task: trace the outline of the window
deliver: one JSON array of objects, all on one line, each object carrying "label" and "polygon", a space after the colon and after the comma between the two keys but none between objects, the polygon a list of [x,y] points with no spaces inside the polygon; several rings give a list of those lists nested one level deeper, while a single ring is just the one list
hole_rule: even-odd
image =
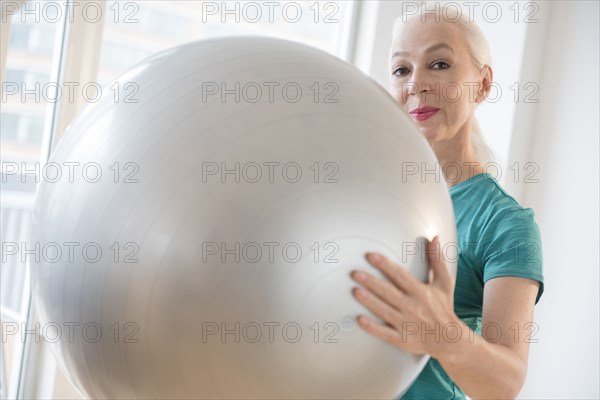
[{"label": "window", "polygon": [[25,344],[20,333],[21,328],[28,317],[30,289],[27,266],[18,255],[12,255],[14,248],[29,248],[29,229],[36,185],[35,176],[22,172],[34,169],[42,159],[44,130],[51,117],[54,104],[44,95],[42,88],[49,81],[55,55],[55,42],[58,30],[57,25],[41,20],[37,21],[34,13],[27,14],[22,11],[33,9],[34,3],[30,2],[23,5],[18,13],[12,15],[10,35],[7,51],[6,73],[2,88],[3,96],[0,117],[0,160],[2,164],[0,194],[0,232],[2,239],[2,261],[0,269],[0,320],[2,327],[2,339],[0,357],[0,398],[16,398],[22,366],[21,362]]},{"label": "window", "polygon": [[151,54],[186,42],[227,35],[262,35],[303,42],[344,58],[341,44],[346,27],[352,20],[353,2],[329,1],[287,1],[271,2],[274,6],[264,6],[265,2],[245,1],[226,2],[204,1],[140,1],[136,2],[110,1],[107,3],[106,18],[101,49],[99,80],[102,86],[116,78],[128,68]]},{"label": "window", "polygon": [[10,46],[15,49],[19,49],[40,54],[50,55],[53,50],[53,28],[50,26],[43,26],[36,22],[29,22],[35,17],[21,14],[20,15],[27,22],[23,23],[21,19],[19,19],[20,24],[16,25],[12,28],[10,40]]}]

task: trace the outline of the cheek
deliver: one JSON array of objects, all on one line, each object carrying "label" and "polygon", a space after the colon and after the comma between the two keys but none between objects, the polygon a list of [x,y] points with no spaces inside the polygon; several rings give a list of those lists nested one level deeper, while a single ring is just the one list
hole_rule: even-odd
[{"label": "cheek", "polygon": [[462,89],[457,83],[453,82],[446,82],[442,87],[442,93],[441,93],[445,103],[448,103],[452,105],[456,105],[458,103],[462,102],[463,93]]},{"label": "cheek", "polygon": [[459,101],[446,103],[444,110],[443,120],[443,124],[451,131],[455,131],[461,127],[469,117],[469,116],[472,111],[472,109],[467,100],[461,98]]},{"label": "cheek", "polygon": [[469,84],[465,82],[468,80],[466,76],[457,69],[454,69],[451,73],[443,74],[443,80],[438,81],[441,100],[450,107],[458,107],[460,103],[468,102],[469,92],[470,91]]},{"label": "cheek", "polygon": [[449,82],[445,84],[444,88],[441,92],[441,99],[443,103],[447,120],[453,124],[461,124],[473,111],[476,105],[472,98],[472,90],[466,85],[460,85],[455,82]]},{"label": "cheek", "polygon": [[389,91],[390,95],[400,104],[403,105],[406,103],[407,99],[405,95],[402,91],[399,86],[392,84]]}]

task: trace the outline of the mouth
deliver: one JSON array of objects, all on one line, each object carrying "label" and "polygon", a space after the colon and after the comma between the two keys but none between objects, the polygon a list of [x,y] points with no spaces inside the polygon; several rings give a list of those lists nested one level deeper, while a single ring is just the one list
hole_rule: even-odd
[{"label": "mouth", "polygon": [[439,112],[439,108],[428,106],[423,106],[425,107],[420,107],[409,111],[409,113],[415,120],[419,121],[423,121],[428,119],[434,115],[438,110]]}]

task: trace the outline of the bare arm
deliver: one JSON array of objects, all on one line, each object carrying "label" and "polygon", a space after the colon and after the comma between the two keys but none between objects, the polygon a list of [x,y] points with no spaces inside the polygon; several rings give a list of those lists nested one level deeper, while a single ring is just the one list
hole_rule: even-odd
[{"label": "bare arm", "polygon": [[498,277],[488,281],[484,288],[484,298],[482,320],[482,336],[461,334],[461,340],[448,346],[446,350],[440,354],[438,360],[453,381],[470,397],[475,399],[484,398],[504,399],[517,397],[523,386],[527,371],[529,345],[528,338],[532,329],[533,308],[539,285],[538,281],[517,277]]}]

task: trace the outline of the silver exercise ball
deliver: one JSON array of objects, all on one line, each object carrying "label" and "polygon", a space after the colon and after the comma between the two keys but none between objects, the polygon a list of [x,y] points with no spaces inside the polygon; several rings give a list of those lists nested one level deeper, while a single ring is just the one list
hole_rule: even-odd
[{"label": "silver exercise ball", "polygon": [[[360,268],[382,277],[363,257],[370,251],[384,253],[424,282],[428,271],[424,243],[439,233],[442,244],[456,243],[455,221],[450,197],[443,179],[424,178],[413,169],[436,164],[435,155],[410,118],[384,89],[353,66],[325,52],[298,43],[261,37],[209,39],[172,48],[141,62],[104,89],[100,100],[87,106],[73,122],[51,156],[46,179],[39,185],[32,224],[32,241],[46,251],[38,263],[31,263],[32,290],[40,324],[63,334],[50,345],[62,369],[80,393],[91,398],[278,398],[390,398],[400,395],[418,375],[429,357],[409,354],[366,333],[356,324],[356,315],[371,313],[353,298],[350,271]],[[448,262],[452,274],[456,273],[456,263]]]}]

